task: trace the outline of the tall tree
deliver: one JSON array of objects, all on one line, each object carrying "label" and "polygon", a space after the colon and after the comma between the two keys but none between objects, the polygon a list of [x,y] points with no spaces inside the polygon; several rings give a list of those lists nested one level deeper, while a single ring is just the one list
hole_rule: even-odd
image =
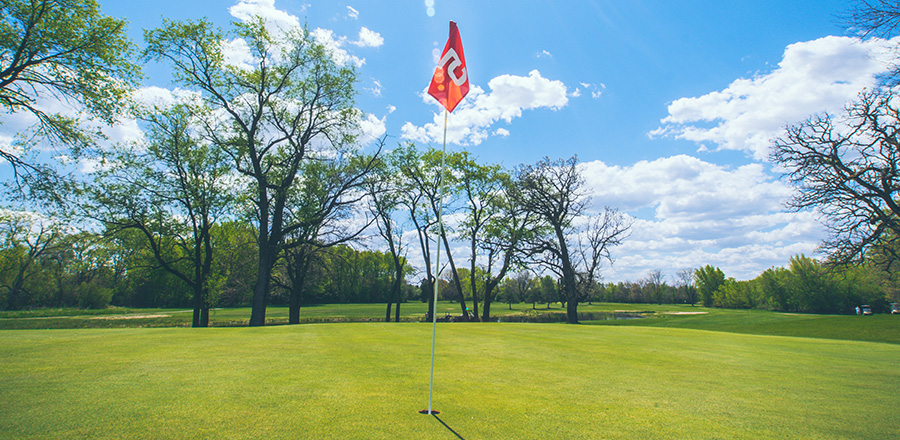
[{"label": "tall tree", "polygon": [[[484,252],[487,263],[484,267],[485,276],[483,297],[484,303],[482,314],[482,321],[488,322],[495,289],[512,269],[524,267],[531,258],[539,249],[528,246],[532,238],[541,234],[543,226],[536,215],[516,203],[517,198],[516,194],[519,190],[518,183],[504,173],[499,175],[504,188],[497,197],[493,197],[490,209],[491,214],[479,232],[479,248]],[[507,298],[524,298],[524,290],[518,295],[512,293]]]},{"label": "tall tree", "polygon": [[474,318],[479,320],[479,293],[476,287],[476,278],[479,250],[478,242],[482,231],[491,218],[500,214],[497,201],[503,196],[504,183],[508,178],[499,165],[481,165],[471,158],[467,152],[463,151],[451,159],[451,167],[459,176],[457,184],[466,204],[465,217],[460,228],[460,235],[468,241],[470,253],[469,258],[470,262],[469,281],[472,297]]},{"label": "tall tree", "polygon": [[58,176],[53,168],[28,159],[16,150],[28,152],[38,137],[61,146],[72,147],[70,155],[91,144],[96,135],[80,126],[79,109],[75,108],[68,114],[52,111],[44,99],[53,98],[69,102],[91,116],[112,125],[126,102],[125,98],[131,87],[137,84],[140,68],[132,62],[133,46],[126,34],[126,21],[102,15],[98,2],[92,0],[5,0],[0,8],[0,108],[9,113],[25,112],[35,116],[37,123],[33,138],[25,135],[16,140],[13,148],[0,148],[0,157],[12,165],[16,183],[50,190]]},{"label": "tall tree", "polygon": [[708,265],[694,270],[694,277],[700,297],[705,307],[712,307],[715,293],[725,282],[725,276],[723,271],[717,267]]},{"label": "tall tree", "polygon": [[139,145],[123,146],[110,154],[108,167],[97,172],[93,185],[88,187],[86,193],[90,199],[84,206],[86,216],[101,221],[113,235],[129,229],[141,231],[148,247],[161,267],[187,284],[193,293],[193,327],[208,326],[209,292],[213,253],[211,231],[215,222],[232,208],[233,194],[228,158],[221,150],[200,140],[197,131],[197,109],[186,105],[176,105],[166,109],[156,108],[144,115],[147,125],[147,142]]},{"label": "tall tree", "polygon": [[[303,162],[315,150],[339,150],[352,143],[358,120],[358,111],[353,107],[355,72],[352,67],[337,65],[324,47],[316,43],[302,29],[291,29],[276,36],[269,32],[263,19],[258,17],[243,23],[235,23],[232,33],[225,34],[204,20],[177,22],[165,21],[163,27],[145,33],[147,47],[144,53],[148,58],[166,61],[172,65],[177,83],[200,92],[201,100],[219,116],[208,121],[208,136],[231,157],[235,169],[253,183],[249,198],[254,205],[258,247],[258,272],[253,294],[250,326],[264,325],[272,271],[283,248],[285,236],[290,227],[285,216],[287,203]],[[249,50],[247,62],[239,65],[229,63],[222,44],[226,37],[241,38]]]},{"label": "tall tree", "polygon": [[355,213],[354,208],[365,198],[369,174],[373,171],[378,162],[380,150],[373,155],[363,156],[352,152],[325,160],[313,160],[304,162],[298,170],[302,176],[290,190],[291,194],[285,208],[284,251],[288,261],[288,273],[290,281],[289,324],[299,324],[301,300],[307,271],[317,252],[354,240],[374,219],[362,224],[352,223],[351,218]]},{"label": "tall tree", "polygon": [[[861,94],[858,101],[848,105],[844,117],[837,119],[827,114],[814,116],[802,123],[787,127],[785,135],[775,140],[771,159],[787,170],[787,177],[799,190],[789,204],[796,209],[818,209],[822,214],[830,235],[822,245],[833,263],[853,263],[862,261],[867,254],[880,256],[880,261],[889,267],[900,261],[897,243],[900,231],[900,138],[896,127],[900,124],[900,108],[891,92],[870,91]],[[873,246],[879,247],[883,252],[868,253]]]},{"label": "tall tree", "polygon": [[392,305],[396,301],[395,322],[400,322],[400,308],[405,248],[402,243],[402,226],[395,218],[395,214],[400,203],[402,189],[397,174],[399,170],[393,156],[380,161],[377,167],[368,180],[369,209],[373,217],[380,236],[387,242],[393,266],[394,273],[390,297],[387,303],[385,315],[385,322],[390,322]]},{"label": "tall tree", "polygon": [[572,230],[573,220],[584,212],[587,194],[584,188],[584,180],[577,169],[577,157],[572,157],[566,160],[552,160],[545,158],[533,165],[520,165],[516,171],[517,177],[521,184],[518,203],[526,209],[533,212],[549,226],[551,232],[537,238],[535,246],[545,253],[546,258],[542,261],[561,276],[567,304],[567,323],[578,323],[577,309],[578,297],[576,282],[576,271],[570,251],[569,240]]},{"label": "tall tree", "polygon": [[[404,181],[404,188],[407,193],[402,203],[410,210],[410,217],[416,227],[427,266],[430,266],[430,244],[431,229],[436,229],[439,211],[444,217],[452,212],[449,207],[454,205],[453,200],[456,196],[455,192],[445,190],[455,188],[456,176],[449,172],[444,171],[442,176],[441,158],[443,153],[432,148],[422,153],[418,152],[413,144],[408,144],[399,160],[400,172]],[[463,315],[468,316],[468,310],[465,299],[462,295],[463,289],[451,250],[446,225],[434,232],[439,246],[443,243],[455,290],[459,295],[460,306]],[[427,280],[437,280],[442,268],[437,269],[438,274],[429,274],[430,267],[426,271]],[[447,163],[452,163],[452,159],[448,157]],[[434,286],[433,281],[430,286]]]}]

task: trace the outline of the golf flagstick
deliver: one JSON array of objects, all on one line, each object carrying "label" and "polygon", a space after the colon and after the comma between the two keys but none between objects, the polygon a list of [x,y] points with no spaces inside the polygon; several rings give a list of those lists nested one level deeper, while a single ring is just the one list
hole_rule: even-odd
[{"label": "golf flagstick", "polygon": [[439,230],[435,273],[432,315],[432,332],[431,365],[428,404],[428,409],[418,411],[423,414],[439,414],[432,409],[434,381],[435,350],[438,294],[439,293],[441,241],[443,237],[442,213],[443,207],[444,187],[443,183],[447,138],[447,126],[448,116],[469,91],[469,84],[466,65],[461,41],[456,23],[451,20],[449,37],[434,73],[428,92],[445,107],[444,129],[439,181],[439,196],[437,217]]},{"label": "golf flagstick", "polygon": [[432,410],[432,404],[434,377],[435,351],[436,331],[436,311],[439,291],[440,269],[440,258],[441,240],[443,232],[442,216],[444,188],[443,182],[446,151],[446,143],[447,121],[449,112],[445,111],[443,142],[439,181],[439,189],[438,212],[437,216],[438,222],[438,242],[436,259],[435,278],[432,318],[433,329],[432,334],[431,361],[431,367],[428,406],[427,414],[436,414],[440,412]]}]

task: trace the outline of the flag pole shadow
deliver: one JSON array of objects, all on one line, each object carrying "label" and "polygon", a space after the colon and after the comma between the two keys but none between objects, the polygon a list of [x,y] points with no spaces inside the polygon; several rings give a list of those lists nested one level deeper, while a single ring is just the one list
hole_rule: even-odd
[{"label": "flag pole shadow", "polygon": [[[437,415],[441,412],[434,410],[433,409],[430,413],[436,420],[459,439],[462,440],[466,440],[462,436],[446,423]],[[421,414],[429,415],[429,410],[422,410],[418,412]]]}]

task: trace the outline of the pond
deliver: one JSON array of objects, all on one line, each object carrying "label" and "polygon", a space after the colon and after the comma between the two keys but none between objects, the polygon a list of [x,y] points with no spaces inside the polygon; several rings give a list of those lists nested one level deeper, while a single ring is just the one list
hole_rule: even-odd
[{"label": "pond", "polygon": [[[545,323],[566,322],[566,313],[562,312],[551,312],[549,313],[543,313],[535,315],[516,315],[502,316],[496,319],[496,322],[517,322],[540,323]],[[584,313],[578,313],[578,321],[610,320],[633,319],[639,319],[644,317],[640,314],[636,313],[614,312],[588,312]]]}]

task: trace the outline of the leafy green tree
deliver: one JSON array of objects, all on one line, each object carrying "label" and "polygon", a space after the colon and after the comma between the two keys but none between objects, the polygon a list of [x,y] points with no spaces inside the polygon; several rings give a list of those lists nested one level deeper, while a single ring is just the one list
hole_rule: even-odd
[{"label": "leafy green tree", "polygon": [[707,265],[694,271],[694,279],[697,285],[697,289],[704,307],[712,307],[714,302],[714,294],[725,281],[725,276],[721,269]]},{"label": "leafy green tree", "polygon": [[395,322],[400,322],[401,284],[403,280],[403,266],[402,262],[405,251],[405,247],[402,242],[403,231],[402,226],[395,217],[396,212],[401,204],[402,192],[401,182],[398,176],[397,162],[393,156],[378,160],[377,165],[367,180],[367,189],[369,197],[369,210],[373,217],[380,236],[387,242],[394,269],[394,277],[392,287],[392,294],[387,303],[385,317],[385,322],[390,322],[392,303],[396,302]]},{"label": "leafy green tree", "polygon": [[547,308],[550,308],[551,303],[558,301],[560,299],[559,290],[556,282],[550,275],[546,275],[540,278],[540,299],[547,304]]},{"label": "leafy green tree", "polygon": [[[353,107],[355,72],[352,67],[336,65],[326,48],[315,42],[301,29],[288,30],[277,36],[269,32],[263,19],[258,17],[247,22],[234,24],[233,30],[227,34],[215,28],[207,21],[164,22],[163,27],[144,33],[147,44],[144,54],[150,59],[167,61],[173,68],[175,79],[181,86],[200,92],[200,99],[221,118],[207,120],[207,136],[232,159],[234,169],[252,183],[247,195],[254,207],[258,249],[258,273],[253,292],[250,326],[264,325],[273,269],[284,247],[285,237],[291,226],[286,215],[287,203],[304,161],[316,157],[320,159],[342,154],[342,150],[353,142],[358,125],[358,111]],[[229,64],[221,42],[228,38],[242,38],[250,52],[249,64],[241,66]]]},{"label": "leafy green tree", "polygon": [[207,327],[209,317],[209,296],[213,254],[211,231],[214,223],[232,208],[233,192],[230,188],[230,169],[227,156],[218,148],[202,141],[195,129],[197,109],[182,105],[176,105],[166,109],[156,108],[144,115],[147,125],[147,142],[139,145],[121,146],[111,155],[109,167],[97,172],[94,182],[85,191],[89,198],[84,207],[86,216],[102,222],[112,235],[126,229],[140,230],[146,241],[146,246],[161,267],[188,285],[193,293],[193,327]]},{"label": "leafy green tree", "polygon": [[[413,144],[407,144],[396,160],[403,180],[402,186],[406,195],[401,202],[410,212],[410,218],[416,228],[426,264],[426,280],[430,281],[439,278],[441,268],[436,275],[431,273],[431,240],[439,240],[436,246],[444,245],[445,253],[450,269],[450,274],[454,290],[459,295],[462,291],[462,285],[451,250],[447,225],[437,229],[439,213],[444,216],[453,213],[452,208],[458,194],[451,189],[456,188],[456,177],[451,171],[441,173],[444,153],[431,148],[424,152],[419,152]],[[461,311],[463,315],[469,314],[464,297],[459,296]],[[445,161],[452,164],[456,154],[450,153]],[[428,309],[434,310],[433,303]],[[432,239],[433,234],[438,236]]]},{"label": "leafy green tree", "polygon": [[[378,162],[378,153],[368,157],[355,154],[342,156],[328,160],[306,161],[298,168],[303,177],[292,188],[286,211],[284,254],[286,259],[289,284],[289,324],[299,324],[301,301],[307,271],[320,251],[355,240],[371,222],[358,226],[349,221],[353,214],[354,207],[360,203],[366,194],[365,190],[369,180],[367,176],[372,172]],[[396,291],[399,297],[399,280]]]},{"label": "leafy green tree", "polygon": [[[137,84],[140,69],[133,61],[133,46],[126,34],[126,21],[102,15],[98,2],[92,0],[5,0],[0,9],[0,107],[7,113],[28,113],[38,119],[33,137],[21,136],[13,145],[27,153],[36,138],[42,138],[56,144],[72,147],[75,154],[92,143],[96,135],[82,128],[79,117],[53,112],[40,102],[41,98],[53,97],[76,104],[92,117],[112,125],[118,117],[131,87]],[[55,182],[58,177],[53,168],[31,161],[14,149],[0,149],[0,158],[12,164],[16,182],[54,194]]]},{"label": "leafy green tree", "polygon": [[798,311],[796,305],[790,297],[786,282],[791,273],[783,268],[770,268],[765,271],[759,276],[755,280],[758,284],[762,292],[763,298],[771,309],[787,312],[794,312]]},{"label": "leafy green tree", "polygon": [[[541,233],[542,226],[535,215],[517,204],[515,193],[519,190],[518,183],[504,173],[498,175],[503,183],[503,189],[498,197],[492,198],[491,214],[478,234],[479,247],[485,255],[486,265],[484,265],[484,307],[482,313],[482,321],[490,321],[490,314],[495,288],[505,279],[508,272],[515,268],[523,268],[538,250],[529,246],[531,239]],[[519,301],[524,299],[524,291],[513,294]]]},{"label": "leafy green tree", "polygon": [[55,247],[61,244],[63,234],[57,225],[50,220],[41,218],[34,214],[22,212],[0,211],[0,263],[0,291],[5,297],[4,307],[8,310],[17,310],[30,305],[40,305],[39,293],[34,291],[32,286],[40,286],[45,283],[33,283],[34,279],[46,280],[46,275],[41,264],[41,259]]},{"label": "leafy green tree", "polygon": [[[476,276],[478,272],[479,240],[481,233],[493,217],[502,214],[498,204],[503,194],[505,183],[508,178],[499,165],[481,165],[475,162],[467,152],[463,151],[449,158],[450,166],[458,176],[456,180],[458,189],[466,206],[464,210],[465,217],[460,228],[460,236],[468,241],[470,253],[469,285],[468,289],[471,293],[475,320],[479,319],[479,290],[476,285],[479,281]],[[485,297],[487,303],[484,307],[489,308],[489,300]],[[489,318],[489,313],[485,315]]]},{"label": "leafy green tree", "polygon": [[214,268],[213,273],[218,285],[217,291],[210,290],[210,302],[225,307],[240,306],[249,306],[252,297],[253,287],[256,280],[257,259],[258,255],[256,234],[249,222],[238,218],[220,221],[213,225],[211,234],[214,254],[212,259]]}]

